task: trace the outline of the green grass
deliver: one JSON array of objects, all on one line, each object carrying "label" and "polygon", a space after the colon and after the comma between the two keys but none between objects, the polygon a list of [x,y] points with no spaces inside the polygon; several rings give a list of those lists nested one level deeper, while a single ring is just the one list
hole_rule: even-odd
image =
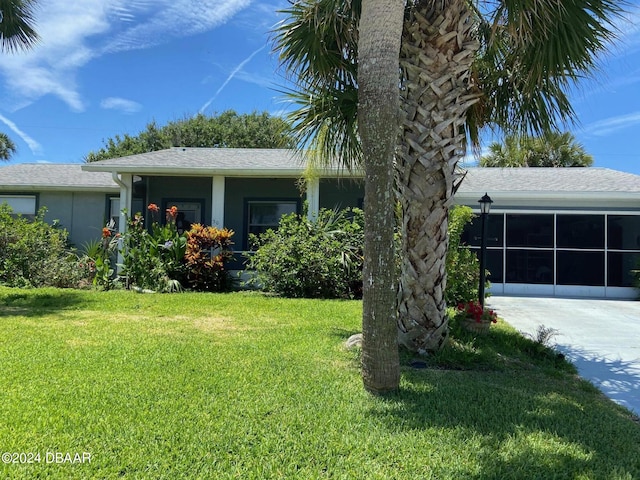
[{"label": "green grass", "polygon": [[[360,329],[360,302],[349,301],[284,300],[254,293],[146,295],[123,291],[20,290],[0,288],[0,452],[40,452],[40,464],[0,464],[0,478],[115,478],[292,479],[640,479],[640,426],[630,413],[610,402],[553,353],[519,336],[514,330],[500,322],[485,339],[457,332],[448,350],[428,361],[430,369],[410,369],[411,356],[403,356],[401,392],[384,398],[369,396],[362,388],[356,352],[344,350],[344,340]],[[91,453],[90,464],[46,464],[46,452]]]}]

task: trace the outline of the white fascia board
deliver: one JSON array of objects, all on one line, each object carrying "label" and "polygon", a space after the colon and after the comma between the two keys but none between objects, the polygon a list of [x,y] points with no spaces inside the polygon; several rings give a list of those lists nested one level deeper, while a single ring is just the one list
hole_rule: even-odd
[{"label": "white fascia board", "polygon": [[0,191],[7,192],[19,191],[20,192],[41,192],[45,191],[50,192],[94,192],[98,193],[101,192],[108,193],[119,192],[119,187],[114,184],[113,187],[99,186],[89,186],[67,185],[4,185],[0,186]]},{"label": "white fascia board", "polygon": [[[234,168],[224,168],[174,167],[129,166],[101,166],[85,165],[81,168],[86,171],[103,172],[129,173],[133,174],[153,176],[194,176],[198,177],[205,176],[246,177],[285,177],[298,178],[304,174],[305,169],[301,168],[281,169],[262,169],[254,168],[250,169]],[[321,170],[317,173],[321,177],[336,177],[359,178],[358,174],[350,174],[346,171],[337,169]]]}]

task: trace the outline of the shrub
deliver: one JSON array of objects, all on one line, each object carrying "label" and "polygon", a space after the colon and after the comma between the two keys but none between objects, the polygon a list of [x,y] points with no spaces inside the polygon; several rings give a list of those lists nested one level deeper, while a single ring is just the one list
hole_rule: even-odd
[{"label": "shrub", "polygon": [[464,228],[474,217],[472,209],[467,206],[455,206],[450,210],[448,231],[449,235],[449,247],[446,260],[447,282],[445,293],[445,298],[448,305],[455,305],[478,299],[479,273],[479,262],[477,256],[468,246],[460,244],[461,238]]},{"label": "shrub", "polygon": [[[143,215],[138,212],[132,217],[127,216],[127,229],[123,237],[122,258],[123,256],[122,274],[125,279],[125,284],[128,288],[135,287],[163,292],[173,291],[181,288],[180,278],[184,272],[184,253],[186,249],[186,239],[178,234],[175,225],[177,210],[173,207],[166,212],[168,216],[166,225],[162,226],[154,219],[150,232],[145,228]],[[150,204],[148,208],[152,216],[158,212],[156,204]]]},{"label": "shrub", "polygon": [[107,290],[113,288],[116,284],[114,273],[114,269],[120,234],[115,232],[114,226],[108,226],[102,229],[102,235],[101,239],[88,242],[83,245],[84,253],[83,260],[88,265],[90,274],[89,278],[94,286]]},{"label": "shrub", "polygon": [[41,208],[33,220],[14,214],[8,205],[2,204],[0,208],[0,282],[12,287],[35,287],[50,286],[66,288],[80,286],[88,274],[87,266],[78,260],[78,256],[68,245],[68,233],[56,223],[50,225],[43,220],[47,208]]},{"label": "shrub", "polygon": [[358,209],[347,209],[339,212],[322,208],[315,219],[309,220],[303,215],[290,214],[282,217],[277,230],[269,230],[258,237],[251,234],[251,241],[257,249],[248,264],[249,268],[255,269],[257,274],[256,280],[265,290],[289,297],[326,298],[362,298],[362,253],[364,225],[363,212]]},{"label": "shrub", "polygon": [[230,248],[233,231],[194,224],[188,232],[180,234],[176,226],[178,210],[175,206],[166,210],[166,225],[160,225],[156,219],[159,209],[154,203],[147,206],[153,221],[150,231],[145,227],[142,214],[138,213],[131,218],[127,217],[127,230],[124,235],[122,252],[123,260],[122,274],[126,280],[126,286],[163,292],[178,291],[188,284],[193,289],[203,291],[219,291],[227,289],[230,283],[225,266],[232,256]]},{"label": "shrub", "polygon": [[219,291],[228,290],[231,285],[231,280],[225,265],[233,256],[231,249],[233,230],[215,228],[210,226],[206,227],[200,224],[193,224],[187,234],[185,258],[186,262],[188,284],[194,289],[200,291]]}]

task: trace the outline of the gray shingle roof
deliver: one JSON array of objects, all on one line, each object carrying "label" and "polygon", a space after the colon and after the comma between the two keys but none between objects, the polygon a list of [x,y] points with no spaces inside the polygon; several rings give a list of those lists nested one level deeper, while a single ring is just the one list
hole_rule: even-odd
[{"label": "gray shingle roof", "polygon": [[588,167],[590,168],[470,168],[458,192],[483,192],[489,189],[494,192],[512,192],[516,193],[555,192],[575,193],[584,192],[619,192],[640,193],[640,176],[624,172],[603,168]]},{"label": "gray shingle roof", "polygon": [[110,173],[82,171],[81,164],[52,164],[19,164],[0,166],[0,190],[5,191],[59,190],[74,191],[88,190],[95,191],[119,191],[119,187],[113,180]]},{"label": "gray shingle roof", "polygon": [[249,175],[266,175],[298,176],[306,169],[303,159],[292,150],[286,149],[243,149],[221,148],[197,148],[175,147],[174,148],[85,164],[84,169],[88,171],[117,171],[123,173],[155,174],[212,175],[216,174],[234,176]]},{"label": "gray shingle roof", "polygon": [[[127,173],[146,175],[191,175],[270,176],[299,177],[304,171],[305,166],[301,157],[286,149],[252,149],[188,148],[177,147],[170,149],[86,164],[19,164],[0,167],[0,190],[33,190],[40,189],[117,191],[118,187],[112,180],[110,172]],[[519,196],[541,194],[567,195],[591,193],[640,195],[640,176],[604,168],[469,168],[458,192],[462,195],[480,193],[490,190],[493,194],[498,192]],[[327,175],[348,174],[332,168]]]}]

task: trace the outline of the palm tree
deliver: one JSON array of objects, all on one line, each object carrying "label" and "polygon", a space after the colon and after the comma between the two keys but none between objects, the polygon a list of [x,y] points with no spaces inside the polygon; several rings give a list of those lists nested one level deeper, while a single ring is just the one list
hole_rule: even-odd
[{"label": "palm tree", "polygon": [[12,155],[16,152],[16,146],[8,136],[0,131],[0,160],[6,161],[10,159]]},{"label": "palm tree", "polygon": [[593,157],[587,153],[582,145],[578,143],[573,135],[568,132],[561,133],[550,132],[540,137],[520,137],[512,135],[505,136],[504,143],[492,142],[489,146],[489,153],[480,158],[480,166],[487,167],[587,167],[593,165]]},{"label": "palm tree", "polygon": [[36,0],[0,0],[0,51],[6,51],[10,52],[22,49],[29,49],[38,42],[38,36],[34,29],[34,8],[36,4]]},{"label": "palm tree", "polygon": [[[447,340],[448,324],[444,297],[448,207],[462,178],[456,168],[469,140],[477,147],[481,128],[493,126],[511,134],[539,134],[558,129],[559,124],[572,122],[573,112],[567,94],[569,87],[594,69],[595,58],[614,37],[612,22],[621,12],[621,3],[609,0],[504,0],[488,1],[452,0],[421,0],[407,2],[400,58],[400,83],[402,131],[396,162],[398,196],[402,206],[402,266],[398,291],[398,322],[400,342],[412,350],[421,352],[439,349]],[[357,23],[360,12],[359,0],[300,0],[285,11],[291,18],[276,29],[276,43],[283,66],[299,81],[292,97],[301,106],[291,117],[301,141],[309,141],[324,155],[331,155],[350,165],[356,165],[360,157],[355,120],[350,116],[357,102],[357,73],[354,65],[357,49]]]},{"label": "palm tree", "polygon": [[[33,27],[33,9],[35,4],[35,0],[0,0],[0,52],[11,52],[21,49],[27,49],[34,45],[38,40],[38,36]],[[16,151],[16,146],[6,134],[0,132],[0,160],[8,161]]]},{"label": "palm tree", "polygon": [[365,182],[364,218],[365,222],[364,251],[362,374],[365,389],[373,393],[383,393],[398,389],[400,377],[397,337],[395,289],[395,253],[392,247],[394,243],[395,212],[393,207],[394,153],[399,131],[398,113],[399,107],[398,72],[404,8],[404,0],[363,0],[359,28],[358,73],[359,87],[358,126],[362,145]]}]

